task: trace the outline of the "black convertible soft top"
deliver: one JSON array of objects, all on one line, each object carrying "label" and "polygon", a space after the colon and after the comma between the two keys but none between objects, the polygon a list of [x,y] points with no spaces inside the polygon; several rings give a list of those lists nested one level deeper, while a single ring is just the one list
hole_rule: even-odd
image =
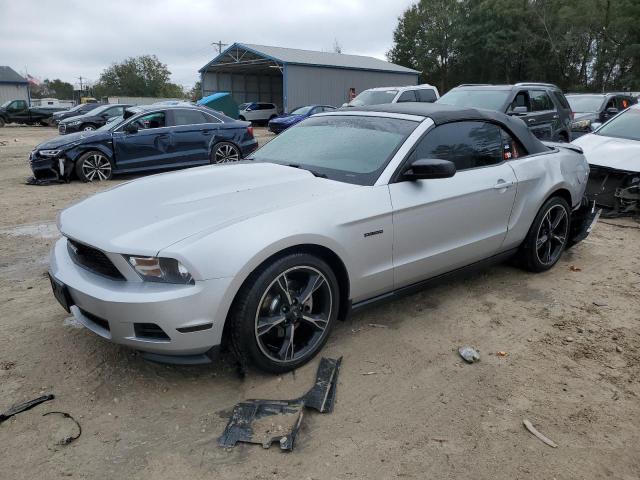
[{"label": "black convertible soft top", "polygon": [[413,115],[431,118],[436,125],[459,121],[467,121],[472,120],[487,121],[501,125],[518,139],[525,148],[529,154],[545,152],[550,149],[546,146],[531,133],[524,121],[517,117],[509,116],[496,111],[464,107],[459,107],[435,103],[409,102],[397,103],[356,107],[346,107],[339,110],[348,111],[357,111],[380,112]]}]

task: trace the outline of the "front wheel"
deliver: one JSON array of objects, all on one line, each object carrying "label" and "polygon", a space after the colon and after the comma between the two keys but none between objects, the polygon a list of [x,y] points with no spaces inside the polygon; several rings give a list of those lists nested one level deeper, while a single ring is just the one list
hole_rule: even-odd
[{"label": "front wheel", "polygon": [[533,272],[540,272],[548,270],[554,266],[560,258],[567,244],[569,231],[571,211],[566,201],[559,197],[551,197],[542,207],[538,213],[528,233],[522,248],[521,255],[525,268]]},{"label": "front wheel", "polygon": [[242,364],[250,363],[261,370],[276,373],[283,373],[297,368],[311,360],[323,347],[337,318],[339,307],[339,291],[337,279],[329,266],[320,258],[304,253],[295,253],[277,259],[253,274],[244,285],[234,303],[230,319],[230,337],[233,350]]},{"label": "front wheel", "polygon": [[5,125],[5,121],[1,116],[0,118],[0,128],[3,128]]},{"label": "front wheel", "polygon": [[80,156],[75,165],[75,170],[79,179],[85,182],[104,181],[111,179],[113,171],[113,165],[110,159],[103,153],[96,151],[90,151]]},{"label": "front wheel", "polygon": [[81,130],[85,131],[89,131],[89,132],[97,130],[96,129],[96,127],[94,125],[90,124],[86,124],[81,127]]},{"label": "front wheel", "polygon": [[221,142],[214,145],[213,150],[211,156],[211,163],[216,164],[220,164],[236,162],[240,160],[241,158],[240,150],[236,146],[231,143],[227,142]]}]

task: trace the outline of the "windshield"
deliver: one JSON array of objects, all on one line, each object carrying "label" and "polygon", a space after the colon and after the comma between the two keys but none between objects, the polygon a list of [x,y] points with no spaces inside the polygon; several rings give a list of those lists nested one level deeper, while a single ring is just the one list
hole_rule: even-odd
[{"label": "windshield", "polygon": [[95,108],[95,109],[90,110],[91,115],[98,115],[108,109],[114,106],[113,104],[107,104]]},{"label": "windshield", "polygon": [[599,111],[601,107],[605,97],[598,95],[567,95],[566,97],[571,107],[571,110],[575,113],[594,113]]},{"label": "windshield", "polygon": [[122,116],[116,116],[107,120],[107,123],[101,127],[95,130],[98,131],[109,131],[113,130],[119,126],[124,121],[124,117]]},{"label": "windshield", "polygon": [[607,122],[595,132],[598,135],[640,141],[640,109],[634,108],[630,108]]},{"label": "windshield", "polygon": [[436,103],[446,104],[455,106],[479,108],[492,110],[503,111],[505,105],[511,92],[510,90],[490,90],[486,89],[478,90],[453,89],[441,97]]},{"label": "windshield", "polygon": [[0,108],[6,108],[12,101],[13,100],[8,100],[10,101],[7,101],[1,105],[0,104]]},{"label": "windshield", "polygon": [[373,185],[395,152],[419,123],[413,121],[379,117],[346,116],[326,116],[312,117],[287,130],[255,152],[251,158],[256,161],[267,162],[293,166],[309,170],[314,174],[334,180],[362,185]]},{"label": "windshield", "polygon": [[305,107],[300,107],[296,109],[291,112],[291,115],[305,115],[314,107],[312,106],[303,106]]},{"label": "windshield", "polygon": [[398,92],[399,91],[391,89],[389,90],[365,90],[354,98],[349,104],[351,106],[364,106],[391,103]]},{"label": "windshield", "polygon": [[238,108],[240,109],[238,110],[244,110],[250,105],[252,104],[250,103],[243,103],[241,104],[240,104]]}]

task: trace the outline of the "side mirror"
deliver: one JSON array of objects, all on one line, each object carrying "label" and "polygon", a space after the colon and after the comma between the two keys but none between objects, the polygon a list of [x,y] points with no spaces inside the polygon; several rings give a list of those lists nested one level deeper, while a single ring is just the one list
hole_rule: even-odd
[{"label": "side mirror", "polygon": [[133,134],[138,132],[138,127],[134,122],[127,124],[124,128],[125,133],[132,134]]},{"label": "side mirror", "polygon": [[598,129],[602,124],[603,123],[597,122],[592,122],[590,125],[591,132],[592,131],[594,131]]},{"label": "side mirror", "polygon": [[510,113],[512,115],[524,115],[528,113],[528,110],[526,106],[515,106],[517,107],[513,107]]},{"label": "side mirror", "polygon": [[452,177],[456,172],[455,164],[451,161],[439,159],[419,159],[407,166],[403,173],[403,178],[409,180],[431,179],[448,178]]}]

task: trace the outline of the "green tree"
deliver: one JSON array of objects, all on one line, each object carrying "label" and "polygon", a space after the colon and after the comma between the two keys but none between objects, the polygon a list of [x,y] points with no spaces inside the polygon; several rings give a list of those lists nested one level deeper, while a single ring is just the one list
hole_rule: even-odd
[{"label": "green tree", "polygon": [[170,82],[170,70],[154,55],[144,55],[142,56],[128,58],[119,63],[115,63],[103,71],[98,81],[93,88],[93,95],[99,97],[113,95],[153,97],[184,97],[184,92],[180,86]]},{"label": "green tree", "polygon": [[201,81],[196,81],[196,82],[190,91],[189,90],[188,97],[189,99],[195,102],[201,99],[202,97]]}]

